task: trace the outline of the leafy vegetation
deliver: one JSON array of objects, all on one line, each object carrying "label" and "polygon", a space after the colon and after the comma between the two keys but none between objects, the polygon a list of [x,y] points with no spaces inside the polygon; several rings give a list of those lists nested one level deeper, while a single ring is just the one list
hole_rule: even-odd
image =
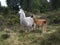
[{"label": "leafy vegetation", "polygon": [[[33,31],[25,33],[25,32],[22,32],[21,31],[19,32],[19,31],[16,31],[16,32],[14,31],[15,30],[10,28],[10,29],[5,27],[3,30],[1,29],[3,31],[0,31],[0,45],[14,45],[15,44],[15,45],[52,45],[53,44],[53,45],[60,45],[60,26],[59,27],[58,26],[55,26],[55,27],[54,26],[52,26],[52,30],[49,29],[48,27],[49,31],[45,33],[44,33],[43,34],[39,32],[37,29],[38,32],[36,32],[36,30],[35,30],[32,32]],[[19,29],[18,28],[16,30],[21,30],[21,28]],[[53,27],[54,27],[54,30]],[[22,28],[23,29],[23,27]],[[58,27],[56,28],[56,27]],[[17,26],[16,26],[17,27]],[[14,27],[13,27],[14,28]]]},{"label": "leafy vegetation", "polygon": [[[60,0],[50,0],[49,4],[47,1],[48,0],[6,0],[7,2],[8,7],[0,7],[0,45],[60,45],[60,8],[59,3],[60,5]],[[25,29],[20,25],[20,22],[19,15],[17,15],[19,9],[18,8],[17,3],[21,3],[20,4],[25,11],[27,17],[28,16],[29,16],[33,14],[33,13],[38,16],[42,16],[39,18],[43,18],[47,19],[47,24],[48,22],[47,29],[46,31],[48,32],[42,34],[40,30],[34,30],[30,32],[25,33]]]}]

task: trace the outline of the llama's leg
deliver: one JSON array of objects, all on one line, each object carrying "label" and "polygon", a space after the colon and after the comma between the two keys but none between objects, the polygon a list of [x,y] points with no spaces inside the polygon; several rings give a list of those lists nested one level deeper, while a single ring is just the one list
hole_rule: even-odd
[{"label": "llama's leg", "polygon": [[42,26],[42,33],[44,33],[44,26]]},{"label": "llama's leg", "polygon": [[45,28],[45,32],[47,29],[47,23],[46,21]]},{"label": "llama's leg", "polygon": [[40,27],[37,25],[36,26],[36,27],[38,31]]},{"label": "llama's leg", "polygon": [[27,29],[24,31],[27,32]]},{"label": "llama's leg", "polygon": [[31,30],[34,30],[34,23],[31,27]]},{"label": "llama's leg", "polygon": [[42,26],[40,24],[39,29],[42,30]]},{"label": "llama's leg", "polygon": [[47,24],[47,22],[45,22],[43,26],[43,31],[46,32]]},{"label": "llama's leg", "polygon": [[28,31],[30,32],[31,28],[32,27],[28,27]]},{"label": "llama's leg", "polygon": [[33,25],[31,28],[32,32],[34,29]]},{"label": "llama's leg", "polygon": [[47,24],[44,25],[45,29],[44,31],[46,32]]},{"label": "llama's leg", "polygon": [[45,23],[42,27],[43,33],[46,32],[46,26]]},{"label": "llama's leg", "polygon": [[26,30],[28,30],[26,26],[25,28],[25,32],[29,32]]},{"label": "llama's leg", "polygon": [[30,32],[31,28],[32,27],[27,27],[27,32]]},{"label": "llama's leg", "polygon": [[34,31],[36,28],[36,24],[34,22]]}]

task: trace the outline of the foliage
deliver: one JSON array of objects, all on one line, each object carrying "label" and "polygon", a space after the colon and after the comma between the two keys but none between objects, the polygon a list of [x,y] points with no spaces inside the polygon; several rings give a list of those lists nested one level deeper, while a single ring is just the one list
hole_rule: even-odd
[{"label": "foliage", "polygon": [[[46,32],[46,33],[42,33],[42,34],[39,32],[34,32],[37,30],[35,30],[32,32],[26,32],[28,33],[24,32],[25,30],[23,32],[21,29],[17,29],[22,31],[21,32],[19,32],[15,31],[17,32],[13,31],[15,29],[10,29],[12,30],[5,28],[7,29],[5,29],[2,31],[0,31],[0,45],[15,45],[13,44],[17,45],[21,45],[19,44],[23,45],[21,44],[28,45],[60,45],[60,28],[56,29],[55,27],[56,30],[54,31],[56,32],[48,33],[49,32],[51,31]],[[11,31],[9,32],[5,32],[5,30]],[[16,27],[17,27],[17,26],[16,25]],[[19,26],[19,28],[20,28],[20,27]],[[22,29],[23,29],[23,28],[22,27]]]},{"label": "foliage", "polygon": [[11,8],[13,10],[19,10],[18,5],[17,7],[17,2],[20,2],[20,0],[6,0],[6,2],[9,8]]},{"label": "foliage", "polygon": [[8,15],[8,14],[10,11],[9,7],[0,7],[0,14],[4,15]]},{"label": "foliage", "polygon": [[48,10],[48,5],[49,5],[47,1],[48,0],[23,0],[22,3],[22,8],[28,11],[30,11],[34,13],[41,12],[46,12],[44,11]]},{"label": "foliage", "polygon": [[[39,11],[40,12],[43,13],[47,11],[54,10],[60,8],[60,0],[50,0],[50,2],[47,2],[47,0],[6,0],[8,7],[12,8],[13,10],[20,10],[18,9],[17,3],[20,3],[20,4],[24,10],[30,11],[36,13],[36,11],[38,12]],[[38,10],[38,11],[37,10]]]},{"label": "foliage", "polygon": [[8,34],[2,34],[1,37],[2,39],[6,39],[10,37],[9,36]]},{"label": "foliage", "polygon": [[9,16],[9,19],[7,20],[7,24],[12,26],[13,25],[19,24],[20,21],[18,17],[14,15]]},{"label": "foliage", "polygon": [[46,12],[44,11],[48,10],[48,5],[49,5],[47,1],[48,0],[9,0],[11,1],[8,0],[6,1],[8,6],[12,8],[14,10],[19,10],[17,4],[17,3],[21,3],[20,4],[24,10],[25,10],[36,13],[37,12]]},{"label": "foliage", "polygon": [[51,5],[53,9],[57,9],[60,8],[60,0],[50,0]]},{"label": "foliage", "polygon": [[[0,45],[60,45],[60,26],[58,30],[57,28],[56,31],[50,34],[46,33],[48,34],[43,33],[45,34],[42,34],[38,31],[37,33],[35,30],[32,32],[25,33],[24,31],[26,30],[23,31],[24,28],[20,26],[16,26],[19,25],[20,25],[20,20],[18,14],[17,16],[18,6],[16,5],[18,1],[22,6],[22,8],[28,12],[28,11],[31,12],[36,13],[34,14],[38,13],[37,14],[41,12],[42,13],[50,10],[50,8],[49,8],[51,5],[52,9],[56,9],[59,7],[59,2],[57,7],[56,5],[57,5],[56,1],[54,2],[53,0],[54,4],[52,4],[49,6],[49,4],[51,3],[47,3],[47,1],[45,0],[7,0],[8,7],[0,7],[0,26],[3,26],[1,27],[0,28]],[[51,12],[50,13],[46,13],[46,19],[50,20],[49,21],[49,24],[60,24],[60,11],[56,10],[57,11],[52,11],[51,9]],[[5,30],[6,26],[9,27],[9,31],[7,28],[8,31]],[[11,28],[11,30],[9,26],[13,27]],[[45,17],[45,12],[44,15],[43,17]],[[14,10],[11,10],[12,9]],[[52,27],[53,29],[53,26]],[[12,29],[13,28],[15,29]],[[14,30],[16,31],[13,31]]]},{"label": "foliage", "polygon": [[60,13],[57,13],[60,12],[60,11],[57,11],[56,12],[52,12],[52,14],[50,13],[48,14],[47,19],[49,20],[49,24],[60,24]]},{"label": "foliage", "polygon": [[56,30],[56,32],[49,34],[44,34],[44,39],[42,39],[41,44],[42,45],[60,45],[60,30]]}]

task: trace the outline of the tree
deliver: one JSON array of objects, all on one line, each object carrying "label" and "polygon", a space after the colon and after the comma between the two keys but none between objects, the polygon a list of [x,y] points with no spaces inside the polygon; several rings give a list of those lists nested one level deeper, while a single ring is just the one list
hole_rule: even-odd
[{"label": "tree", "polygon": [[11,8],[15,10],[16,9],[17,11],[18,8],[17,3],[20,3],[21,6],[24,10],[33,12],[34,13],[40,12],[44,12],[48,10],[48,4],[47,0],[5,0],[7,1],[7,5]]},{"label": "tree", "polygon": [[53,9],[57,9],[60,8],[60,0],[50,0],[51,5]]},{"label": "tree", "polygon": [[16,4],[20,2],[20,0],[6,0],[8,7],[12,8],[14,10],[18,10],[18,5]]},{"label": "tree", "polygon": [[0,8],[1,6],[1,1],[0,3]]},{"label": "tree", "polygon": [[45,12],[49,10],[49,2],[48,4],[47,0],[41,0],[40,12]]}]

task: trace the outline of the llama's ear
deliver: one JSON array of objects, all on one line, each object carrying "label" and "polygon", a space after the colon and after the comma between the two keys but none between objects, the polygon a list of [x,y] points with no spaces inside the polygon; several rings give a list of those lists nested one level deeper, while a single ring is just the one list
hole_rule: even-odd
[{"label": "llama's ear", "polygon": [[30,17],[33,18],[33,15]]}]

